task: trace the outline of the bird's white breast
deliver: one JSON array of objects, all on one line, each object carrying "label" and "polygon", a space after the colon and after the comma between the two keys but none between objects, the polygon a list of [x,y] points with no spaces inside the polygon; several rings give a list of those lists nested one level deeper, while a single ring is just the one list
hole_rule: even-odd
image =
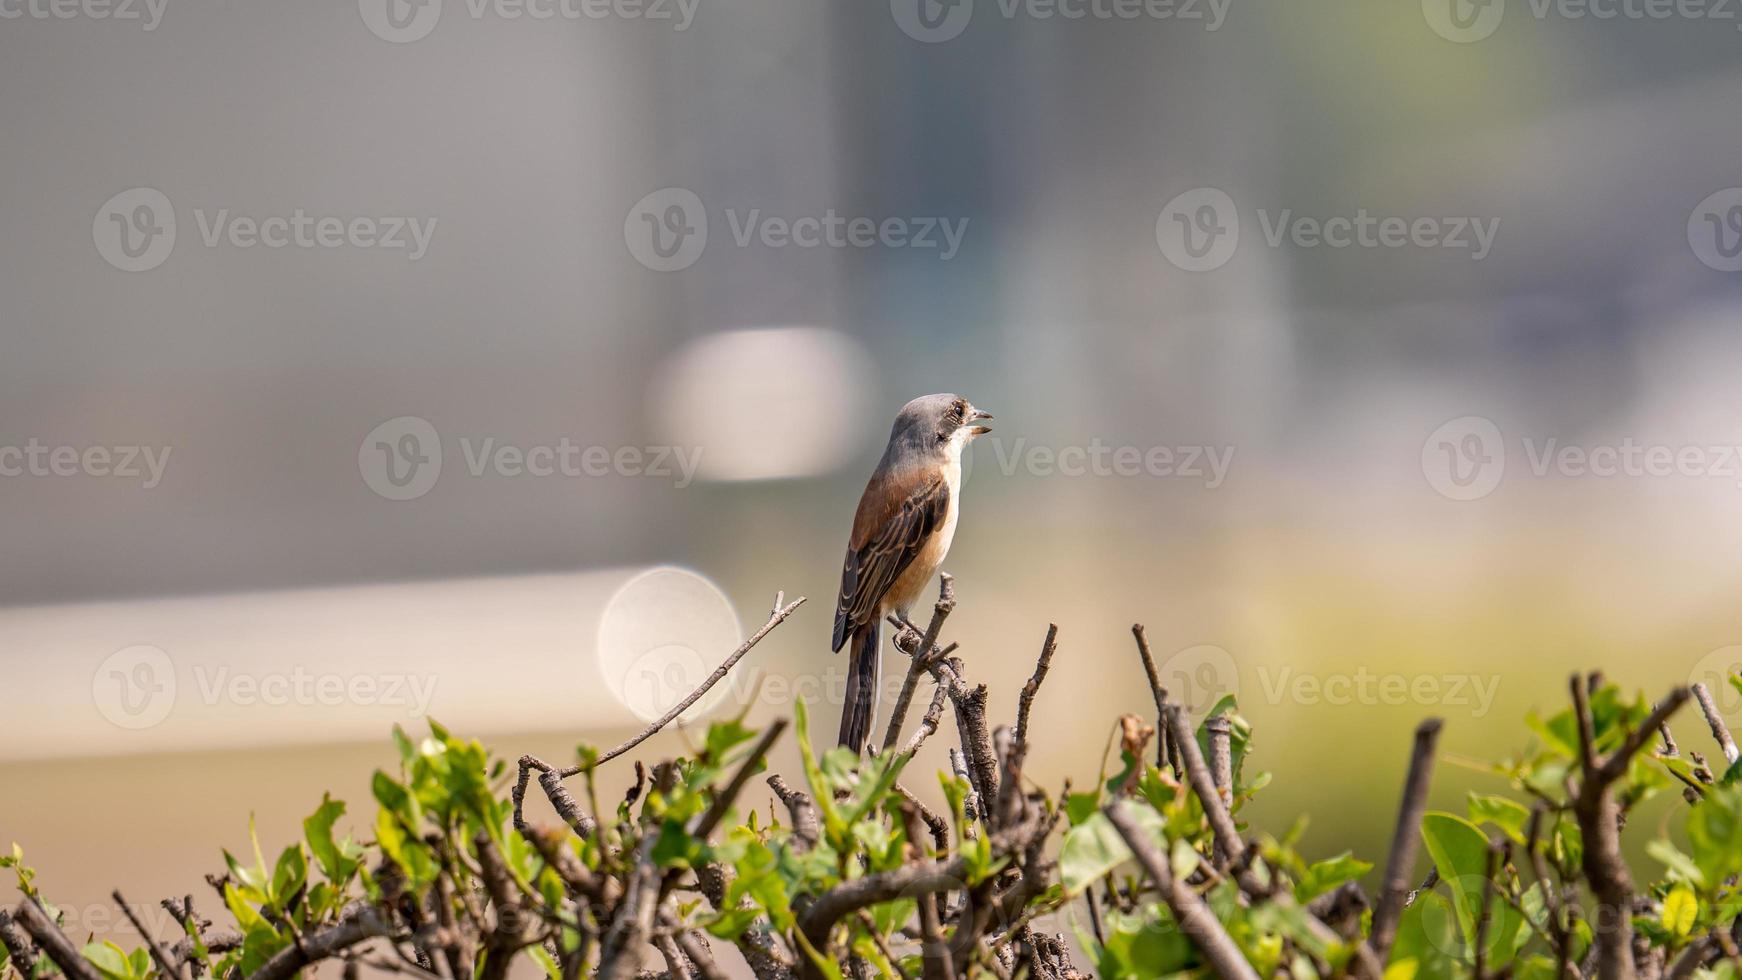
[{"label": "bird's white breast", "polygon": [[898,610],[905,614],[919,597],[947,555],[953,540],[959,514],[962,479],[961,455],[968,440],[965,430],[952,439],[943,468],[943,473],[949,492],[946,510],[941,523],[922,546],[912,562],[887,592],[884,604],[886,609]]}]

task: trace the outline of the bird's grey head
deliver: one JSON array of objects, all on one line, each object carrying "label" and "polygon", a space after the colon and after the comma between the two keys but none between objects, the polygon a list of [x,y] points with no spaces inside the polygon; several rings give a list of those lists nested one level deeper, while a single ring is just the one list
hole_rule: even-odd
[{"label": "bird's grey head", "polygon": [[886,461],[910,461],[959,455],[966,443],[992,430],[977,423],[994,418],[991,414],[976,408],[965,398],[956,394],[940,393],[916,398],[906,404],[898,414],[891,432]]}]

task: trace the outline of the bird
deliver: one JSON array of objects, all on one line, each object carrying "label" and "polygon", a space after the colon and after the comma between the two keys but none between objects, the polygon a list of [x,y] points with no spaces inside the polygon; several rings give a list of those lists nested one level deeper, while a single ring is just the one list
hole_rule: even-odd
[{"label": "bird", "polygon": [[860,753],[874,722],[880,686],[880,624],[889,614],[903,620],[949,552],[961,511],[962,454],[970,442],[992,430],[978,423],[994,418],[959,395],[944,393],[916,397],[900,409],[890,432],[888,444],[859,501],[848,542],[832,636],[833,653],[851,641],[848,677],[838,744]]}]

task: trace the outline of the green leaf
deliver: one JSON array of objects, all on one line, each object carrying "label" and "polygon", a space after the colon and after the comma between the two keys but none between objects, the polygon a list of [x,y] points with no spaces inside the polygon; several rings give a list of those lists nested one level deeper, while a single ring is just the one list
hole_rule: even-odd
[{"label": "green leaf", "polygon": [[133,976],[131,966],[124,952],[112,942],[94,943],[87,944],[82,950],[82,955],[110,980],[132,980]]},{"label": "green leaf", "polygon": [[1474,950],[1478,920],[1485,915],[1493,917],[1487,938],[1491,962],[1497,966],[1505,964],[1521,945],[1526,925],[1521,915],[1507,903],[1496,897],[1493,904],[1485,909],[1483,905],[1490,850],[1488,838],[1473,824],[1450,813],[1428,812],[1422,819],[1423,839],[1439,873],[1453,892],[1453,906],[1467,949]]},{"label": "green leaf", "polygon": [[562,980],[562,971],[555,958],[541,945],[534,944],[526,948],[530,956],[542,966],[546,974],[547,980]]},{"label": "green leaf", "polygon": [[[1118,866],[1132,859],[1132,854],[1117,830],[1102,812],[1097,813],[1066,833],[1060,854],[1060,873],[1066,892],[1073,896],[1079,894],[1097,880]],[[1135,822],[1152,836],[1162,854],[1170,851],[1162,831],[1163,823],[1162,816],[1150,807],[1127,804],[1127,811]]]},{"label": "green leaf", "polygon": [[1711,787],[1703,799],[1689,809],[1685,823],[1692,856],[1708,882],[1722,882],[1733,874],[1742,873],[1742,785]]},{"label": "green leaf", "polygon": [[740,719],[736,718],[711,724],[708,729],[703,750],[703,757],[716,764],[724,760],[732,748],[749,740],[755,736],[756,732],[743,724]]},{"label": "green leaf", "polygon": [[1478,794],[1471,791],[1468,798],[1469,820],[1477,824],[1487,823],[1499,829],[1516,843],[1523,844],[1531,812],[1520,803],[1504,797]]},{"label": "green leaf", "polygon": [[334,839],[333,828],[336,822],[346,811],[346,805],[323,794],[322,802],[315,812],[303,821],[304,832],[310,851],[325,877],[336,885],[343,885],[355,872],[358,863],[344,852]]},{"label": "green leaf", "polygon": [[1080,825],[1100,810],[1101,794],[1097,792],[1072,792],[1066,797],[1065,810],[1068,821],[1071,826]]},{"label": "green leaf", "polygon": [[1700,887],[1704,887],[1706,883],[1705,875],[1693,858],[1681,851],[1672,843],[1665,839],[1655,839],[1645,845],[1646,853],[1666,865],[1672,878],[1679,878]]},{"label": "green leaf", "polygon": [[1304,903],[1318,896],[1329,892],[1345,882],[1360,878],[1372,869],[1372,864],[1352,857],[1352,852],[1346,851],[1331,858],[1312,863],[1295,887],[1295,896],[1298,901]]},{"label": "green leaf", "polygon": [[307,863],[300,844],[293,844],[283,851],[275,867],[270,895],[276,907],[283,909],[294,895],[303,888],[307,875]]},{"label": "green leaf", "polygon": [[1699,903],[1693,892],[1684,886],[1676,886],[1666,895],[1663,901],[1660,920],[1665,928],[1678,939],[1684,939],[1690,935],[1698,915]]}]

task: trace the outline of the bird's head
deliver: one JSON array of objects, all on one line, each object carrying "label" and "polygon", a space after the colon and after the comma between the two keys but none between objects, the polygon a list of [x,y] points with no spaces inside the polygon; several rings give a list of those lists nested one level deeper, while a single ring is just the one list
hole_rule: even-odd
[{"label": "bird's head", "polygon": [[891,444],[904,444],[913,448],[936,453],[959,453],[966,443],[992,430],[978,423],[993,419],[992,415],[973,406],[967,399],[955,394],[942,393],[923,396],[908,402],[899,413],[891,434]]}]

